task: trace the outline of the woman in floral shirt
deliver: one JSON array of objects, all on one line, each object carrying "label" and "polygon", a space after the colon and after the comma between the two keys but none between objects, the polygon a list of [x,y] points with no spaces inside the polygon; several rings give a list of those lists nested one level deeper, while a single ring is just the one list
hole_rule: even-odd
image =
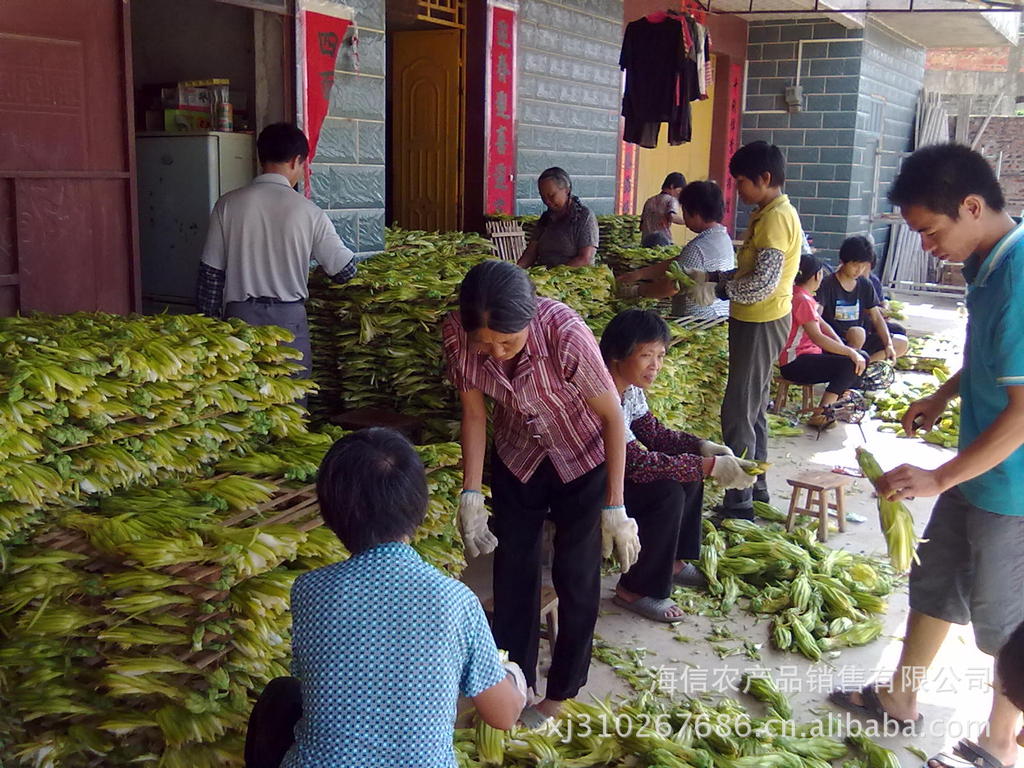
[{"label": "woman in floral shirt", "polygon": [[656,621],[670,622],[681,620],[683,613],[670,597],[673,584],[704,587],[704,578],[690,561],[698,558],[700,553],[704,478],[712,477],[725,488],[745,488],[751,486],[756,478],[745,471],[746,462],[736,458],[728,447],[662,426],[649,410],[643,391],[653,383],[662,365],[670,340],[669,327],[656,312],[633,309],[618,314],[609,324],[601,338],[600,349],[621,400],[626,432],[625,503],[628,515],[637,521],[641,546],[638,562],[619,579],[614,600],[615,604]]}]

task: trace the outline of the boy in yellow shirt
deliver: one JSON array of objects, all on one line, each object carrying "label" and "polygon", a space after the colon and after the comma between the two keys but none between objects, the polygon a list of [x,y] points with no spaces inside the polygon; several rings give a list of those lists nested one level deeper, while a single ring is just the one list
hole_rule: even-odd
[{"label": "boy in yellow shirt", "polygon": [[[774,364],[789,334],[793,285],[802,250],[803,233],[798,214],[781,188],[785,180],[785,159],[780,149],[761,140],[741,147],[730,160],[729,171],[736,181],[738,193],[744,203],[756,206],[737,257],[738,269],[727,272],[691,272],[695,284],[690,293],[697,304],[708,305],[716,298],[730,300],[729,339],[729,374],[721,414],[723,439],[736,455],[763,461],[767,459],[767,434],[766,415]],[[768,501],[767,484],[762,474],[753,489],[727,490],[721,511],[723,517],[753,519],[752,500]]]}]

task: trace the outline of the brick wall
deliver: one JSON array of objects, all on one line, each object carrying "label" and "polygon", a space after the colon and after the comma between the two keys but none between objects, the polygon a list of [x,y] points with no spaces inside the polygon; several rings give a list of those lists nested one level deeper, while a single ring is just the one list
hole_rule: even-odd
[{"label": "brick wall", "polygon": [[[819,20],[811,22],[777,21],[753,23],[749,32],[746,112],[744,116],[743,143],[761,139],[777,144],[787,156],[787,181],[785,189],[800,214],[803,227],[823,257],[835,262],[843,238],[867,232],[872,205],[873,167],[879,134],[883,151],[899,152],[909,149],[916,104],[923,76],[924,49],[912,47],[872,21],[863,29],[846,29],[832,22]],[[794,83],[800,40],[804,40],[800,69],[800,83],[804,90],[804,108],[800,113],[785,113],[784,88]],[[883,197],[897,167],[897,154],[883,154],[877,211],[890,210]],[[873,233],[883,254],[888,227],[877,227]],[[744,211],[737,224],[744,227],[748,216]]]},{"label": "brick wall", "polygon": [[926,69],[931,70],[955,71],[994,72],[1003,72],[1007,71],[1010,47],[1006,46],[987,48],[949,48],[931,49],[927,51],[926,64]]},{"label": "brick wall", "polygon": [[876,250],[880,257],[884,255],[890,229],[888,224],[872,225],[868,218],[872,214],[873,174],[876,148],[883,151],[877,158],[880,169],[874,210],[879,213],[892,212],[892,207],[887,200],[887,192],[898,170],[900,154],[912,150],[912,145],[917,103],[924,76],[925,50],[912,46],[872,20],[865,28],[865,40],[861,69],[860,96],[858,102],[857,127],[851,179],[851,201],[848,234],[865,234],[870,226],[877,245]]},{"label": "brick wall", "polygon": [[[312,179],[312,200],[325,209],[345,243],[360,254],[374,252],[383,249],[385,169],[385,0],[336,0],[355,9],[359,40],[359,70],[357,74],[351,46],[346,44],[338,58],[329,114],[323,124]],[[353,32],[351,28],[346,39],[350,43]]]},{"label": "brick wall", "polygon": [[520,0],[518,20],[517,177],[517,213],[524,214],[540,213],[544,208],[537,194],[536,177],[548,166],[562,166],[574,179],[574,192],[597,214],[614,213],[621,74],[617,65],[621,43],[623,11],[622,0]]},{"label": "brick wall", "polygon": [[[1006,198],[1008,212],[1016,216],[1024,213],[1024,115],[1015,117],[997,117],[992,119],[986,129],[979,146],[980,151],[996,166],[1000,152],[1003,152],[1000,166],[1000,182]],[[980,128],[984,118],[974,118],[971,122],[970,132],[973,137]]]},{"label": "brick wall", "polygon": [[[862,29],[848,29],[829,21],[816,19],[807,21],[777,20],[751,23],[748,35],[748,78],[742,138],[743,144],[762,139],[780,146],[787,158],[787,179],[785,190],[800,214],[804,229],[824,255],[834,257],[847,231],[851,194],[851,177],[859,93],[860,58],[863,48]],[[804,92],[803,110],[796,113],[785,112],[784,89],[795,82],[800,41],[803,41],[799,80]],[[737,232],[746,226],[750,209],[741,209],[737,219]]]}]

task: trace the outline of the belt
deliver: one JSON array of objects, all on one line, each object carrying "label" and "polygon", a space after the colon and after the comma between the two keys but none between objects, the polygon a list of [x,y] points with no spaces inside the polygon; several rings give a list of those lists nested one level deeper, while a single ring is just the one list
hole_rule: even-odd
[{"label": "belt", "polygon": [[287,301],[272,297],[247,297],[244,301],[238,303],[250,303],[271,305],[284,304],[297,304],[304,303],[305,299],[293,300],[289,300]]}]

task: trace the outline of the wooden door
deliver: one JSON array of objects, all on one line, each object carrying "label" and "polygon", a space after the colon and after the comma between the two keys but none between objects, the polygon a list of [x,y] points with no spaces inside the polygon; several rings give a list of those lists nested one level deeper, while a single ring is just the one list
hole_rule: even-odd
[{"label": "wooden door", "polygon": [[[657,147],[652,149],[640,148],[637,178],[637,214],[641,210],[645,200],[659,192],[666,175],[674,170],[682,173],[688,181],[707,180],[710,163],[714,97],[714,81],[709,86],[707,100],[691,102],[692,129],[691,142],[672,147],[668,143],[667,124],[662,124]],[[685,244],[695,235],[683,225],[673,225],[673,238],[676,243]]]},{"label": "wooden door", "polygon": [[451,231],[457,229],[461,183],[460,148],[460,115],[462,108],[462,95],[460,91],[461,33],[455,30],[397,32],[390,35],[392,42],[391,68],[392,76],[393,125],[391,146],[393,218],[399,226],[412,229]]},{"label": "wooden door", "polygon": [[68,312],[80,310],[130,311],[139,305],[138,265],[135,233],[130,116],[128,6],[124,0],[4,0],[0,20],[0,315],[29,310]]}]

